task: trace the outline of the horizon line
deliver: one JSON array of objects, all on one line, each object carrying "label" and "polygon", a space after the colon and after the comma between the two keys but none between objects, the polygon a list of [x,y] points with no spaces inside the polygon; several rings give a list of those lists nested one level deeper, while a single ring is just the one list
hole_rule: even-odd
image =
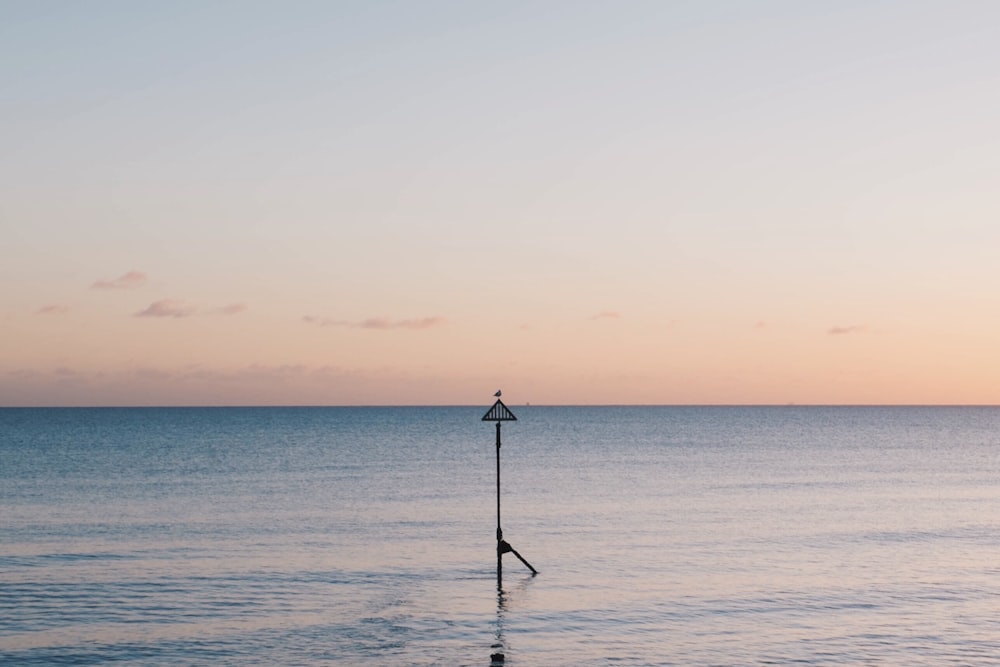
[{"label": "horizon line", "polygon": [[[763,403],[541,403],[521,402],[508,405],[520,408],[529,407],[552,408],[570,407],[577,408],[766,408],[941,408],[947,407],[964,408],[999,408],[1000,404],[988,403]],[[0,405],[0,410],[37,409],[195,409],[209,408],[222,409],[247,408],[252,409],[286,408],[471,408],[491,405],[486,403],[452,404],[391,403],[351,404],[317,404],[142,404],[90,405]]]}]

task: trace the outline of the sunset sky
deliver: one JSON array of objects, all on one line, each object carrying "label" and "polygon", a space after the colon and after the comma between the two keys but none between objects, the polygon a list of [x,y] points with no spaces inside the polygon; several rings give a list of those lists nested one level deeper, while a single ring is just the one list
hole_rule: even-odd
[{"label": "sunset sky", "polygon": [[208,405],[489,404],[500,386],[511,404],[999,404],[1000,387],[1000,2],[967,1],[422,2],[6,2],[0,2],[0,405]]}]

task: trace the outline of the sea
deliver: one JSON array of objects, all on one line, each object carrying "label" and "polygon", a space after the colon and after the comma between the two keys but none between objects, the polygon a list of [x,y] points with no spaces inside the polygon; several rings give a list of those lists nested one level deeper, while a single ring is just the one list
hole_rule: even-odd
[{"label": "sea", "polygon": [[[498,468],[497,422],[483,422],[490,403],[477,407],[152,408],[0,409],[0,665],[233,665],[464,666],[1000,665],[1000,408],[982,407],[549,407],[506,403],[518,420],[501,422]],[[537,573],[508,551],[497,564],[498,470],[502,537]]]}]

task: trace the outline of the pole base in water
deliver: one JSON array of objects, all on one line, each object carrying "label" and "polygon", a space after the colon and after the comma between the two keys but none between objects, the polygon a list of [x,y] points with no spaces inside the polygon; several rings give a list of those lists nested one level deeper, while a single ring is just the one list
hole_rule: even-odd
[{"label": "pole base in water", "polygon": [[500,540],[497,545],[498,563],[499,568],[502,554],[507,553],[512,553],[535,575],[538,573],[536,569],[517,552],[509,543],[504,540]]}]

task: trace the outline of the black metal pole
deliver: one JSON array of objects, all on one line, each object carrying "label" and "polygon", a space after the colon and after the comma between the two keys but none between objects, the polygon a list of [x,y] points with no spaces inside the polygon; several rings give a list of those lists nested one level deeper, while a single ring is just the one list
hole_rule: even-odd
[{"label": "black metal pole", "polygon": [[501,421],[496,421],[496,455],[497,477],[497,529],[496,533],[497,541],[497,560],[498,584],[500,580],[502,568],[502,549],[501,551],[502,536],[500,506],[500,458],[501,436]]},{"label": "black metal pole", "polygon": [[[496,402],[482,419],[482,421],[496,421],[496,463],[497,485],[497,527],[496,531],[497,543],[497,577],[498,589],[502,594],[502,557],[504,553],[511,552],[534,574],[538,573],[511,545],[504,540],[501,525],[501,492],[500,469],[501,427],[501,422],[506,420],[513,421],[517,419],[498,398]],[[495,395],[499,398],[500,392]]]}]

